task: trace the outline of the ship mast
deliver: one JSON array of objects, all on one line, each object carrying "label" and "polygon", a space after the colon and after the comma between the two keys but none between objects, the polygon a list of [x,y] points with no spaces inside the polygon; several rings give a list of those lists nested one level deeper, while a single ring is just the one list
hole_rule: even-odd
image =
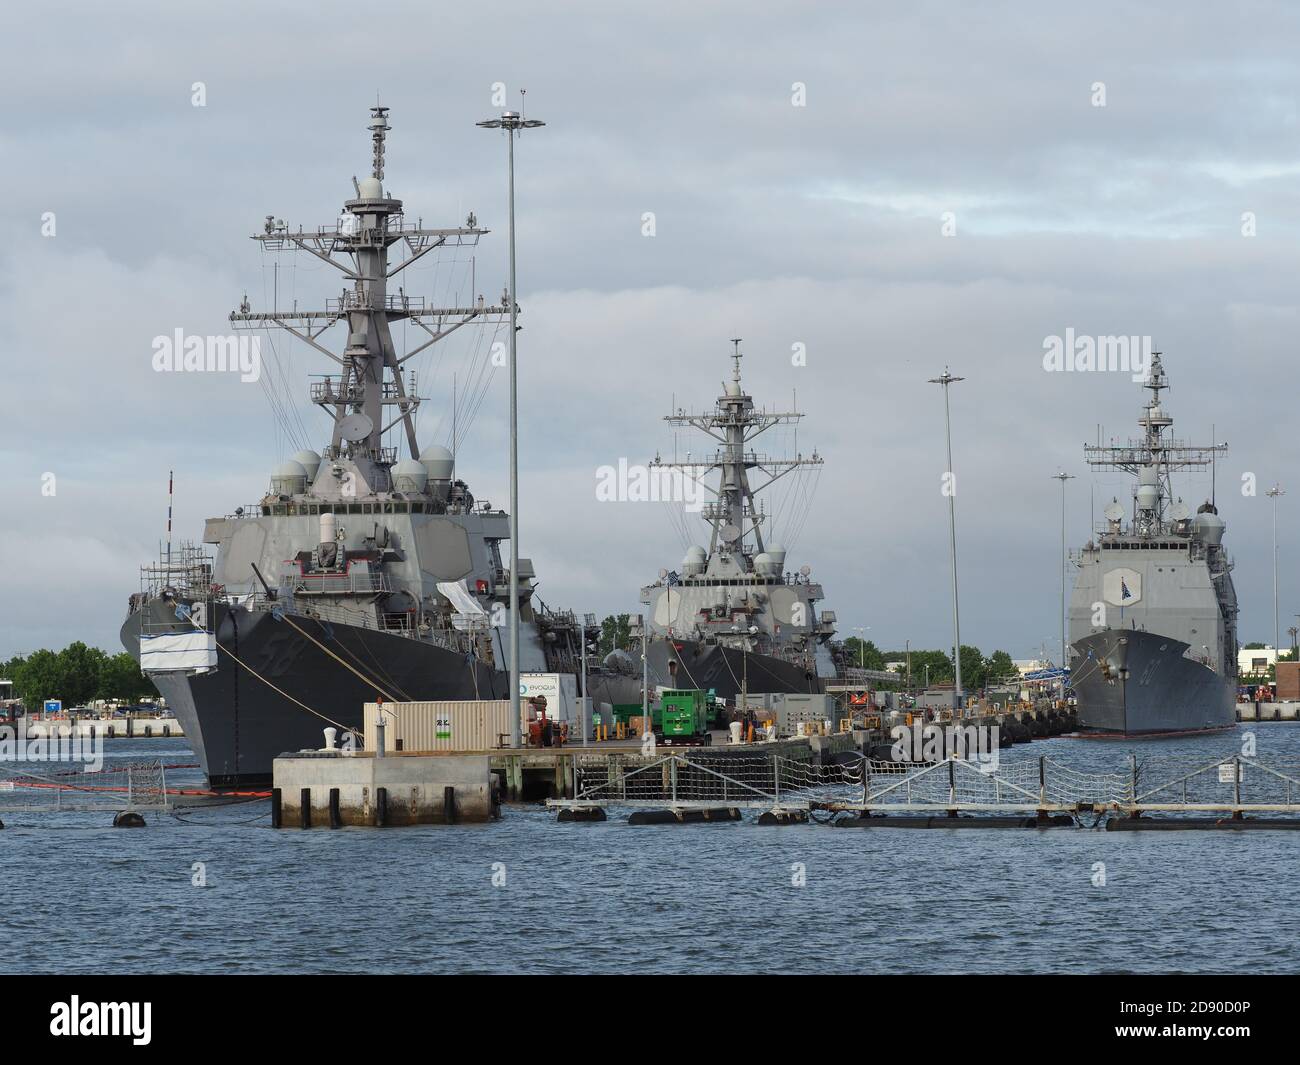
[{"label": "ship mast", "polygon": [[1170,532],[1170,524],[1165,520],[1166,506],[1172,498],[1170,476],[1174,470],[1203,470],[1213,462],[1217,452],[1227,450],[1228,444],[1190,445],[1165,434],[1173,423],[1172,416],[1164,409],[1160,393],[1170,385],[1163,369],[1160,352],[1153,352],[1151,368],[1142,385],[1153,394],[1139,414],[1138,424],[1144,430],[1142,439],[1130,439],[1127,445],[1084,445],[1086,461],[1094,470],[1109,471],[1120,470],[1134,474],[1138,480],[1134,496],[1133,530],[1142,535],[1158,535]]},{"label": "ship mast", "polygon": [[[769,411],[755,409],[752,397],[745,393],[741,382],[741,338],[732,338],[733,372],[731,382],[726,382],[713,410],[699,415],[680,411],[663,419],[675,426],[691,426],[720,442],[711,461],[704,463],[665,462],[657,455],[651,467],[679,470],[715,495],[715,500],[705,505],[701,513],[712,529],[709,555],[721,549],[744,554],[756,554],[765,551],[762,526],[767,517],[754,502],[759,493],[793,470],[824,463],[815,450],[809,458],[780,459],[761,454],[746,445],[772,426],[797,423],[804,415],[794,411]],[[703,484],[703,479],[716,470],[720,473],[718,488]],[[752,471],[757,471],[766,479],[756,484]],[[752,550],[747,541],[752,537]]]},{"label": "ship mast", "polygon": [[[405,222],[400,199],[390,196],[383,185],[388,107],[371,107],[372,171],[369,178],[353,182],[356,197],[345,201],[337,222],[309,231],[291,231],[283,221],[267,215],[263,233],[253,235],[265,251],[304,250],[339,270],[349,284],[337,298],[329,298],[323,310],[253,312],[246,301],[229,318],[238,330],[277,326],[333,361],[340,371],[311,384],[310,400],[332,415],[334,423],[328,458],[350,458],[370,492],[387,490],[388,469],[396,459],[396,449],[382,447],[383,435],[401,423],[412,459],[420,457],[413,416],[422,398],[414,394],[415,378],[401,369],[405,362],[471,321],[499,321],[508,315],[508,293],[497,306],[485,306],[481,296],[469,307],[437,307],[398,288],[396,296],[389,293],[389,280],[435,249],[475,246],[484,233],[471,212],[463,227],[431,228]],[[399,357],[395,349],[390,322],[410,320],[427,333],[429,338]],[[347,344],[338,355],[322,342],[322,334],[339,322],[347,325]],[[389,250],[399,243],[406,248],[403,259],[391,263]]]}]

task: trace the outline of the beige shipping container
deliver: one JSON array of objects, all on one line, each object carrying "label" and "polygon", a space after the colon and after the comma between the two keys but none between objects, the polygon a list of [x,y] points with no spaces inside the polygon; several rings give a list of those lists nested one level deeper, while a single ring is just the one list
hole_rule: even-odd
[{"label": "beige shipping container", "polygon": [[[509,745],[510,700],[465,700],[461,701],[425,701],[383,703],[385,726],[385,751],[389,753],[397,752],[399,739],[402,752],[455,751],[483,751],[498,748],[502,734]],[[365,704],[363,741],[367,751],[377,750],[376,724],[378,703]]]}]

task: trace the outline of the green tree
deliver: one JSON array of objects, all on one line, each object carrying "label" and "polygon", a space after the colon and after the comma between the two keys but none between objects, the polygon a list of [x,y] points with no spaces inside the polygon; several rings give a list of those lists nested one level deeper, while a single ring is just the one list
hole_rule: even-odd
[{"label": "green tree", "polygon": [[157,691],[153,684],[140,670],[135,658],[126,651],[105,658],[100,674],[99,685],[96,695],[98,699],[137,702],[146,697],[156,697]]},{"label": "green tree", "polygon": [[631,641],[630,614],[623,614],[608,616],[602,620],[600,628],[599,652],[602,657],[617,649],[625,650],[630,647]]},{"label": "green tree", "polygon": [[976,647],[969,645],[962,645],[961,652],[962,681],[964,688],[968,691],[977,691],[986,685],[987,663],[981,651]]},{"label": "green tree", "polygon": [[[912,687],[923,687],[927,681],[927,665],[929,668],[928,680],[930,684],[951,683],[953,678],[953,672],[950,658],[944,651],[915,649],[910,652]],[[907,662],[910,654],[904,651],[891,651],[884,655],[885,660]],[[906,683],[907,669],[905,665],[901,671],[901,675]]]},{"label": "green tree", "polygon": [[53,651],[42,649],[34,652],[20,665],[11,678],[15,684],[15,691],[28,710],[39,710],[46,698],[61,698],[62,676],[58,655]]},{"label": "green tree", "polygon": [[876,646],[873,641],[868,640],[864,641],[856,637],[850,637],[843,642],[844,661],[846,665],[871,670],[883,670],[885,666],[885,656]]},{"label": "green tree", "polygon": [[1012,679],[1018,675],[1018,671],[1008,652],[997,650],[987,659],[986,678],[986,684],[998,684]]},{"label": "green tree", "polygon": [[58,656],[58,667],[60,671],[60,691],[65,707],[84,705],[96,697],[100,684],[101,673],[107,656],[102,650],[90,647],[78,640],[62,650]]}]

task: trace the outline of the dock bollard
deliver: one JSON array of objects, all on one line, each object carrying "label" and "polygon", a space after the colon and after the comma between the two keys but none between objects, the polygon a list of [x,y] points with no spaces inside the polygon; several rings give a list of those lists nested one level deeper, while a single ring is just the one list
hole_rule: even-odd
[{"label": "dock bollard", "polygon": [[310,788],[302,788],[300,794],[300,827],[303,829],[311,829],[311,793]]},{"label": "dock bollard", "polygon": [[282,796],[281,789],[273,787],[271,795],[271,824],[272,828],[278,829],[282,827]]},{"label": "dock bollard", "polygon": [[336,829],[341,827],[340,805],[340,792],[338,788],[331,788],[329,792],[329,824],[331,829]]}]

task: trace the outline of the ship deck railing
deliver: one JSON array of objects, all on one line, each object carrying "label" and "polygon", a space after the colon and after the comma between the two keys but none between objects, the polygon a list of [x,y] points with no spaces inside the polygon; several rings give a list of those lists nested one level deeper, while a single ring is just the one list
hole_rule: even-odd
[{"label": "ship deck railing", "polygon": [[293,595],[318,596],[349,596],[391,593],[395,589],[387,575],[382,573],[344,574],[314,573],[293,576],[286,584]]}]

